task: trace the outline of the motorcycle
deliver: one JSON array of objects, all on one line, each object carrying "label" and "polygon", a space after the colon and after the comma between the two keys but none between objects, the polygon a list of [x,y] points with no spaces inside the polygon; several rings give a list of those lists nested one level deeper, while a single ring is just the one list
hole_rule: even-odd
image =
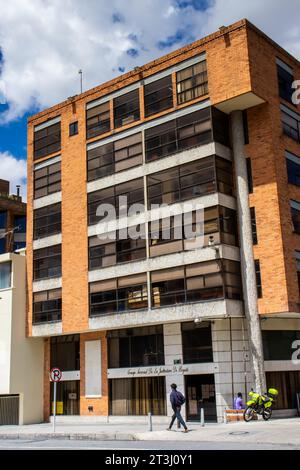
[{"label": "motorcycle", "polygon": [[272,408],[276,398],[278,395],[278,391],[274,388],[269,388],[268,392],[264,395],[260,395],[252,390],[248,393],[251,398],[246,404],[246,408],[244,411],[244,419],[247,423],[258,416],[256,415],[262,415],[263,419],[266,421],[270,419],[272,415]]}]

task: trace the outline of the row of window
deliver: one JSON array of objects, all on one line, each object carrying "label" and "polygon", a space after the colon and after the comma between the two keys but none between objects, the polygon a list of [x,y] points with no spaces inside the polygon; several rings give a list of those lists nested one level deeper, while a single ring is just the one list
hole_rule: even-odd
[{"label": "row of window", "polygon": [[[196,213],[173,216],[168,219],[163,219],[149,223],[148,232],[149,254],[153,257],[194,249],[202,242],[202,229],[204,237],[204,247],[209,244],[209,236],[213,235],[215,243],[224,243],[230,245],[237,245],[236,211],[224,207],[218,206],[205,209],[204,214],[204,224],[203,229],[196,219]],[[89,269],[91,270],[146,258],[146,248],[145,225],[129,229],[126,239],[123,233],[108,233],[102,237],[94,236],[89,238]],[[34,280],[56,277],[61,276],[61,244],[57,246],[34,250]],[[60,213],[60,203],[34,211],[39,215],[34,221],[34,236],[57,233],[61,228]],[[137,234],[131,234],[130,230],[136,230]],[[59,221],[56,220],[59,214]]]},{"label": "row of window", "polygon": [[[176,92],[173,94],[173,80],[171,74],[165,77],[144,85],[144,114],[146,118],[166,110],[174,107],[174,95],[179,105],[208,94],[208,88],[206,60],[200,63],[187,68],[181,71],[176,74]],[[88,106],[86,113],[86,135],[88,139],[105,133],[111,130],[111,122],[113,122],[113,127],[118,128],[139,120],[141,116],[140,103],[140,90],[137,89],[119,96],[113,99],[111,105],[110,101],[92,107]],[[38,159],[60,151],[61,147],[61,123],[57,122],[34,132],[34,159]],[[70,123],[69,129],[69,135],[72,136],[78,134],[78,121]]]},{"label": "row of window", "polygon": [[[201,234],[196,232],[200,227],[196,227],[196,212],[185,215],[192,221],[190,226],[187,224],[183,225],[183,221],[182,215],[149,223],[148,230],[148,240],[150,257],[160,256],[180,252],[197,248],[201,239],[199,239]],[[114,238],[114,234],[107,234],[103,239],[96,236],[89,238],[89,269],[92,270],[127,262],[145,259],[146,255],[145,227],[143,225],[139,227],[140,238],[136,239],[130,238],[123,239],[118,232]],[[207,246],[209,242],[209,236],[213,235],[216,244],[223,243],[230,245],[237,245],[236,212],[228,208],[215,206],[204,210],[204,246]],[[194,239],[189,235],[191,230],[197,235]]]},{"label": "row of window", "polygon": [[[97,147],[87,151],[87,180],[91,181],[143,164],[145,152],[145,161],[149,162],[185,150],[214,141],[229,146],[229,131],[228,116],[215,108],[209,107],[169,121],[165,123],[145,130],[145,145],[141,132]],[[34,197],[39,198],[57,192],[61,190],[61,162],[56,162],[47,166],[34,171]]]},{"label": "row of window", "polygon": [[[113,99],[112,107],[109,101],[86,110],[86,128],[87,138],[91,138],[107,132],[111,130],[111,123],[113,120],[114,128],[118,128],[139,120],[141,115],[140,106],[140,90],[136,89]],[[205,95],[208,93],[208,87],[206,61],[202,62],[176,73],[177,103],[182,104]],[[144,114],[146,118],[166,110],[174,107],[174,99],[172,75],[170,75],[145,85],[144,86]],[[113,111],[113,116],[111,119],[111,107]]]},{"label": "row of window", "polygon": [[[224,298],[237,299],[242,299],[240,269],[239,263],[222,259],[190,265],[182,267],[165,269],[151,272],[150,277],[150,287],[151,299],[148,299],[147,273],[128,276],[91,283],[89,287],[90,293],[90,316],[96,316],[106,314],[144,309],[148,308],[150,303],[152,308]],[[33,297],[33,309],[34,315],[33,322],[58,321],[61,317],[61,289],[52,290],[35,293]],[[57,253],[52,253],[52,262],[48,263],[51,257],[49,251],[45,259],[47,266],[42,269],[49,269],[49,265],[57,267],[54,258]]]},{"label": "row of window", "polygon": [[[147,176],[147,190],[148,208],[153,204],[170,204],[191,199],[215,192],[220,192],[231,195],[233,191],[232,172],[232,163],[217,156],[211,156],[206,158],[199,160]],[[110,204],[115,208],[117,216],[124,213],[132,204],[144,204],[144,184],[143,177],[135,180],[126,182],[118,185],[96,191],[88,194],[88,221],[89,225],[98,223],[106,214],[97,214],[98,207],[102,204]],[[127,204],[124,201],[126,196]]]}]

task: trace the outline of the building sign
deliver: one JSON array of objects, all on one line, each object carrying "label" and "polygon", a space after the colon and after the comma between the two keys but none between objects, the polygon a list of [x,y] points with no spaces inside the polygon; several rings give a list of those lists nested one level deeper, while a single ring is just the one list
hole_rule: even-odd
[{"label": "building sign", "polygon": [[[176,365],[172,366],[160,366],[146,367],[136,368],[122,369],[122,377],[128,376],[129,377],[155,376],[162,376],[170,374],[174,374],[187,373],[189,370],[189,368],[181,365]],[[118,371],[112,370],[108,370],[108,378],[116,377],[119,376]]]}]

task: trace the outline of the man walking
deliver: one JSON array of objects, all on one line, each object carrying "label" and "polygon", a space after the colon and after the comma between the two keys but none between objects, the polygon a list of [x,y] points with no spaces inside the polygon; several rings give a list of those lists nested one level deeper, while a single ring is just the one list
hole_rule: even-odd
[{"label": "man walking", "polygon": [[170,400],[172,408],[174,412],[168,429],[166,429],[170,431],[174,423],[174,422],[176,418],[180,424],[184,427],[184,432],[187,433],[188,429],[181,415],[181,406],[185,403],[185,399],[181,392],[177,392],[177,385],[173,383],[171,386]]}]

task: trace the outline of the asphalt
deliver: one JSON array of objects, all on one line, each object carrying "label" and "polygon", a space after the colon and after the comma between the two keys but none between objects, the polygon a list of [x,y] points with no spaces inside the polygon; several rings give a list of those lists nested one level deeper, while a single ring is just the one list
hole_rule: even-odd
[{"label": "asphalt", "polygon": [[29,441],[48,440],[55,441],[59,440],[64,441],[152,441],[169,442],[176,441],[180,443],[211,443],[236,444],[241,446],[256,445],[284,446],[293,449],[300,449],[300,418],[291,418],[289,419],[274,419],[267,422],[259,421],[247,423],[207,424],[203,427],[198,424],[189,424],[190,432],[186,434],[174,427],[172,431],[167,431],[165,423],[153,423],[153,431],[149,431],[149,426],[146,420],[137,423],[124,421],[111,423],[83,422],[76,421],[57,424],[55,434],[51,423],[45,423],[33,425],[15,426],[0,426],[0,440],[25,440]]}]

